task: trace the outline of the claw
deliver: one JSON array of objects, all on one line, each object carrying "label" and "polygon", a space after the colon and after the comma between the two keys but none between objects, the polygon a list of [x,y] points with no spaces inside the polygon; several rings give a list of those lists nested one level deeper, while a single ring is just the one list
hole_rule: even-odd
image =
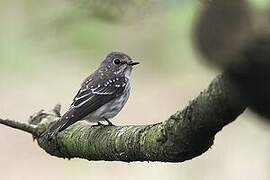
[{"label": "claw", "polygon": [[109,124],[106,126],[116,126],[113,124],[111,124],[113,123],[106,118],[103,119]]},{"label": "claw", "polygon": [[92,127],[93,127],[106,126],[98,121],[96,125],[92,125]]}]

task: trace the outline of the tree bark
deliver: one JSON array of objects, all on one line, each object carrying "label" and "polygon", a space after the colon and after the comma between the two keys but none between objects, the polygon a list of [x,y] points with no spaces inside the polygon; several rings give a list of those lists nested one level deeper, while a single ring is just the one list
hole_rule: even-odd
[{"label": "tree bark", "polygon": [[221,130],[224,126],[233,121],[245,110],[246,104],[237,100],[238,95],[236,90],[231,86],[230,81],[225,73],[216,77],[211,83],[208,88],[201,93],[196,99],[192,100],[188,106],[181,111],[176,112],[165,121],[156,124],[136,126],[113,126],[91,127],[88,123],[79,122],[53,137],[50,137],[46,132],[48,125],[59,118],[59,107],[48,113],[42,111],[31,117],[28,124],[19,123],[14,121],[0,119],[0,123],[31,133],[41,147],[48,153],[54,156],[65,158],[81,158],[91,160],[120,161],[128,162],[135,161],[150,161],[173,162],[180,162],[191,159],[200,155],[209,149],[213,143],[215,134]]}]

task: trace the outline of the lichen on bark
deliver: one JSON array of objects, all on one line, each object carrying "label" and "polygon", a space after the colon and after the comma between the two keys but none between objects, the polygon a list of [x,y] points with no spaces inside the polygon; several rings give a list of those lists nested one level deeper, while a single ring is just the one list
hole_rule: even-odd
[{"label": "lichen on bark", "polygon": [[112,126],[92,127],[88,124],[83,122],[79,122],[53,137],[50,137],[45,131],[48,124],[58,118],[57,113],[43,117],[37,127],[42,127],[44,132],[39,134],[35,137],[39,145],[48,153],[58,157],[69,158],[82,158],[90,160],[123,161],[127,162],[136,161],[151,161],[174,162],[180,162],[191,159],[207,151],[213,143],[215,134],[219,131],[226,125],[236,119],[245,109],[246,105],[235,98],[237,95],[230,83],[225,73],[216,77],[205,91],[201,92],[198,97],[193,100],[184,110],[177,112],[171,116],[166,121],[150,125],[130,126]]}]

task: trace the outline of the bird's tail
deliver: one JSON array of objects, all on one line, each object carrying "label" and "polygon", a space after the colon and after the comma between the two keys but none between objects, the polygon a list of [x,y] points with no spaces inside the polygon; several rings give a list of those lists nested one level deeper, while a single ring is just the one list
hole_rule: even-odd
[{"label": "bird's tail", "polygon": [[62,131],[64,126],[68,124],[68,120],[65,118],[60,118],[60,119],[56,121],[50,125],[49,126],[46,132],[44,132],[50,136],[55,136],[57,133]]}]

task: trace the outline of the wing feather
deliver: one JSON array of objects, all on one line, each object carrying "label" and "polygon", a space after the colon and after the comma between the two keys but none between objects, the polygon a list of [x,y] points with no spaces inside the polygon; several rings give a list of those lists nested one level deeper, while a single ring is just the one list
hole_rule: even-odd
[{"label": "wing feather", "polygon": [[60,131],[63,130],[77,121],[83,118],[89,114],[93,112],[105,104],[109,102],[113,99],[121,95],[125,89],[127,84],[127,79],[124,77],[119,77],[117,78],[113,78],[101,84],[98,84],[94,86],[82,86],[82,87],[74,98],[70,108],[69,111],[64,114],[61,119],[67,119],[67,123],[60,128]]}]

